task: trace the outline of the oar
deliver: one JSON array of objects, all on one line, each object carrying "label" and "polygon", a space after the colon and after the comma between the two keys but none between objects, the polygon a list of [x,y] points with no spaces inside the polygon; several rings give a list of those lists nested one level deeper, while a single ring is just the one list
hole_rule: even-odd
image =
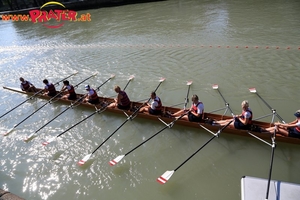
[{"label": "oar", "polygon": [[[39,91],[28,98],[13,108],[2,115],[0,117],[1,118],[14,110],[20,106],[25,103],[29,100],[33,98],[42,92],[44,91],[42,90]],[[77,71],[76,73],[74,73],[67,77],[55,83],[54,85],[58,85],[59,83],[72,76],[78,73]]]},{"label": "oar", "polygon": [[175,172],[176,171],[181,167],[189,160],[195,155],[210,142],[216,137],[220,136],[218,135],[233,121],[231,121],[223,127],[215,134],[202,146],[194,153],[181,164],[175,169],[170,171],[167,171],[162,175],[158,178],[157,177],[157,181],[161,184],[165,184],[171,177]]},{"label": "oar", "polygon": [[187,95],[186,96],[184,106],[184,110],[185,110],[187,105],[189,101],[189,97],[188,99],[189,95],[190,87],[192,83],[192,81],[188,81],[187,83],[188,87]]},{"label": "oar", "polygon": [[234,116],[233,112],[230,107],[229,104],[225,99],[221,92],[219,91],[217,83],[216,85],[215,83],[212,87],[212,88],[217,90],[225,103],[225,105],[230,111],[232,116]]},{"label": "oar", "polygon": [[272,112],[273,114],[277,114],[275,115],[283,122],[281,123],[287,123],[283,120],[284,119],[280,117],[279,114],[276,113],[276,110],[271,107],[257,92],[255,88],[249,88],[249,90],[251,93],[255,93],[265,104]]},{"label": "oar", "polygon": [[117,156],[117,157],[109,162],[110,165],[113,166],[117,164],[119,162],[126,156],[138,148],[151,139],[163,131],[168,128],[172,128],[175,122],[180,119],[185,115],[187,114],[187,112],[183,114],[179,117],[174,120],[168,124],[165,124],[165,127],[163,128],[159,131],[146,140],[141,143],[137,146],[128,152],[126,154]]},{"label": "oar", "polygon": [[[51,103],[51,101],[62,93],[62,91],[58,93],[53,97],[49,99],[51,100],[49,100],[39,108],[24,119],[20,122],[18,124],[14,125],[14,127],[12,128],[4,134],[5,136],[9,134],[11,132],[18,126],[28,119],[29,118],[34,114],[40,110],[49,103]],[[93,75],[86,79],[86,80],[96,75],[95,73],[94,75]]]},{"label": "oar", "polygon": [[[108,105],[103,108],[99,109],[98,109],[94,112],[89,115],[72,126],[70,127],[69,128],[58,135],[54,137],[49,140],[42,143],[45,146],[53,141],[57,138],[59,137],[68,131],[84,121],[91,117],[97,113],[98,113],[105,110],[105,109]],[[135,76],[131,76],[128,81],[127,85],[125,86],[123,90],[125,90],[128,85],[130,82],[134,77]]]},{"label": "oar", "polygon": [[[134,115],[137,114],[137,113],[143,105],[143,103],[132,115],[128,116],[126,120],[111,134],[90,154],[86,155],[83,159],[78,162],[78,165],[82,166],[83,165],[84,165],[87,160],[104,144],[108,139],[112,136],[125,124],[130,120],[131,120]],[[154,92],[156,92],[156,91],[164,80],[165,80],[165,78],[161,78],[163,79],[160,79],[160,83],[159,84],[155,90]],[[148,99],[148,103],[150,101],[151,97]]]},{"label": "oar", "polygon": [[274,157],[274,154],[276,146],[275,140],[276,132],[276,128],[277,128],[275,125],[274,132],[272,139],[272,146],[271,159],[270,164],[269,175],[267,187],[266,196],[265,200],[268,200],[269,196],[270,181],[271,181],[272,170]]},{"label": "oar", "polygon": [[[42,129],[47,126],[47,125],[53,121],[58,117],[74,106],[76,103],[81,102],[83,98],[85,98],[84,94],[83,96],[78,99],[74,102],[70,104],[67,108],[53,118],[37,130],[36,131],[25,138],[24,141],[27,141],[34,136]],[[76,88],[79,86],[79,85],[87,80],[92,77],[92,76],[82,81],[73,87]],[[93,75],[93,76],[97,74],[97,73]]]}]

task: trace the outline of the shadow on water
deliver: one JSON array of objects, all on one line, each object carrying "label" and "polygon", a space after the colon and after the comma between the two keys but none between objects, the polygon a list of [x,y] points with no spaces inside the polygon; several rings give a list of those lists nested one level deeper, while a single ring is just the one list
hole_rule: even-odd
[{"label": "shadow on water", "polygon": [[[166,1],[167,0],[113,0],[109,1],[105,0],[100,0],[90,1],[80,0],[69,2],[68,0],[66,1],[62,1],[61,3],[69,10],[73,10],[78,11],[82,10],[95,9],[105,7],[114,7],[128,5],[132,4],[151,3],[155,2]],[[41,9],[39,8],[45,4],[37,5],[28,5],[24,4],[22,5],[11,5],[12,7],[12,11],[8,6],[7,9],[9,9],[1,12],[0,11],[0,15],[5,14],[28,14],[29,11],[33,9]],[[57,5],[51,5],[51,4],[43,8],[43,10],[48,10],[46,11],[57,9],[61,9],[61,6]]]}]

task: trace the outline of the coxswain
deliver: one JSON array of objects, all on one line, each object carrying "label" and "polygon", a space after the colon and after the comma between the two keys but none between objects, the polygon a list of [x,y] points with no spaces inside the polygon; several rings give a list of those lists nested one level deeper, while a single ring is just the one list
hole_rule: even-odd
[{"label": "coxswain", "polygon": [[114,89],[117,94],[118,92],[117,98],[113,100],[116,101],[108,105],[108,108],[114,108],[116,107],[123,110],[129,110],[130,108],[131,102],[126,92],[121,90],[122,89],[118,86],[115,86]]},{"label": "coxswain", "polygon": [[68,94],[63,95],[61,98],[61,99],[76,100],[77,96],[77,94],[76,93],[73,85],[70,85],[68,80],[64,80],[66,81],[63,81],[64,86],[62,87],[61,92],[65,91],[66,89],[68,93]]},{"label": "coxswain", "polygon": [[46,79],[44,79],[43,82],[45,85],[45,89],[44,87],[45,92],[44,95],[49,95],[47,96],[53,97],[57,94],[56,89],[54,85],[55,84],[49,83],[50,82]]},{"label": "coxswain", "polygon": [[35,87],[30,81],[26,80],[25,81],[23,77],[20,77],[19,79],[21,82],[20,87],[22,91],[31,92],[36,92],[36,88]]},{"label": "coxswain", "polygon": [[162,113],[162,103],[161,99],[158,96],[157,97],[155,92],[151,92],[150,98],[151,96],[152,101],[151,103],[145,102],[146,106],[142,107],[139,112],[148,112],[149,114],[156,115],[161,115]]}]

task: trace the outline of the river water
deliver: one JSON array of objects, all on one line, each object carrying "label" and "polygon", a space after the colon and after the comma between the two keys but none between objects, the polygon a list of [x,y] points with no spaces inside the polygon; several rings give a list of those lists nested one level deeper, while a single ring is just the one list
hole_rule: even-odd
[{"label": "river water", "polygon": [[[76,92],[83,93],[85,83],[97,88],[114,73],[116,77],[101,87],[100,94],[106,96],[114,96],[113,86],[117,84],[124,88],[130,75],[136,76],[126,89],[132,100],[148,99],[150,93],[158,85],[160,77],[166,78],[157,91],[164,104],[169,106],[184,102],[187,91],[186,81],[193,80],[190,94],[198,94],[207,112],[224,107],[224,102],[218,92],[212,89],[212,84],[218,84],[220,91],[230,105],[234,113],[240,113],[240,103],[247,98],[256,117],[269,114],[270,110],[256,95],[249,92],[249,87],[255,87],[257,91],[277,112],[287,122],[294,120],[293,114],[299,107],[299,88],[300,46],[300,2],[295,0],[254,0],[250,1],[228,0],[171,0],[82,11],[78,14],[90,13],[92,21],[88,22],[69,22],[59,29],[49,29],[39,23],[23,22],[0,22],[0,60],[1,86],[19,87],[18,77],[22,76],[32,82],[38,87],[43,87],[42,80],[46,78],[55,82],[77,71],[77,75],[69,79],[74,85],[98,71],[97,76],[80,85]],[[151,122],[137,118],[127,123],[100,148],[83,167],[78,167],[77,162],[92,151],[126,120],[126,116],[103,112],[80,124],[45,147],[40,143],[62,132],[92,112],[79,107],[69,110],[40,131],[37,137],[27,143],[22,140],[68,107],[59,103],[55,103],[46,106],[20,125],[9,136],[1,137],[0,187],[27,199],[157,199],[171,200],[192,199],[210,200],[221,199],[241,199],[240,179],[243,175],[268,178],[271,151],[270,147],[255,139],[222,134],[211,142],[177,171],[173,175],[165,185],[158,184],[155,180],[167,170],[173,170],[212,137],[203,129],[188,128],[175,125],[172,129],[167,129],[127,156],[117,166],[111,167],[107,162],[119,155],[124,154],[164,127],[161,122]],[[278,143],[275,152],[272,179],[300,184],[300,146]],[[0,120],[0,130],[2,134],[43,105],[47,101],[37,99],[27,102]],[[5,90],[1,87],[0,114],[5,113],[28,97]],[[270,121],[270,117],[262,120]]]}]

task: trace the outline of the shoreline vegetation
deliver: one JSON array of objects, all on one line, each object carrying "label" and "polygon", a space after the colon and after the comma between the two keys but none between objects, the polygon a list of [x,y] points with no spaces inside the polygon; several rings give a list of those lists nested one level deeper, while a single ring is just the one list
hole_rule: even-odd
[{"label": "shoreline vegetation", "polygon": [[[67,9],[76,11],[83,10],[94,9],[104,7],[110,7],[126,5],[132,4],[147,3],[161,1],[165,1],[163,0],[62,0],[64,1],[59,0],[54,2],[56,2],[62,3]],[[42,6],[49,1],[45,0],[0,0],[0,17],[1,15],[10,14],[28,14],[29,11],[33,9],[38,9]],[[50,5],[43,8],[44,10],[57,9],[62,7],[58,5],[57,5]]]}]

